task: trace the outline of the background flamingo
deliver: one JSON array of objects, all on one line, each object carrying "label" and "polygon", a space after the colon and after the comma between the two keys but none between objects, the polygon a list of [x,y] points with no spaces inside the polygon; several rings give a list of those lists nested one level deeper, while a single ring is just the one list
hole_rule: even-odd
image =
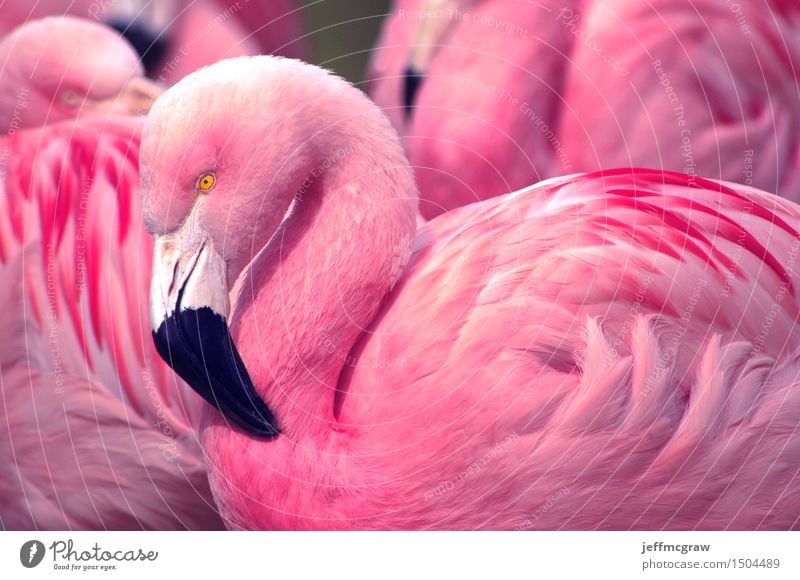
[{"label": "background flamingo", "polygon": [[[595,4],[575,24],[580,30],[591,31],[593,40],[615,56],[630,73],[623,79],[603,66],[599,55],[586,46],[577,45],[564,94],[567,107],[560,119],[560,138],[577,171],[602,167],[651,166],[748,184],[800,202],[800,147],[794,129],[800,122],[800,3],[786,0],[765,0],[748,3],[720,3],[708,1],[684,6],[665,0],[645,4],[618,0],[606,0]],[[571,20],[563,12],[560,21]]]},{"label": "background flamingo", "polygon": [[601,0],[589,2],[516,2],[509,0],[397,0],[392,14],[386,22],[369,70],[370,95],[384,108],[402,137],[420,186],[421,213],[429,218],[449,209],[514,190],[543,178],[578,171],[637,166],[654,167],[750,184],[795,200],[800,199],[800,157],[793,129],[800,119],[800,96],[796,76],[800,60],[800,8],[795,1],[774,0],[745,4],[709,2],[684,4],[661,0],[643,4],[626,0]]},{"label": "background flamingo", "polygon": [[[136,54],[117,34],[103,26],[71,17],[35,20],[5,37],[0,45],[0,132],[5,133],[27,127],[35,127],[88,114],[126,113],[146,111],[161,90],[145,79]],[[105,52],[98,53],[98,46],[103,47]]]},{"label": "background flamingo", "polygon": [[246,3],[232,0],[120,0],[112,2],[103,2],[79,0],[41,0],[32,3],[27,0],[0,0],[0,38],[24,23],[50,15],[74,15],[113,25],[131,41],[147,66],[148,76],[167,86],[197,69],[222,59],[236,56],[274,53],[291,57],[308,59],[310,55],[299,10],[293,0],[250,0]]},{"label": "background flamingo", "polygon": [[[800,514],[798,345],[798,205],[751,188],[657,170],[625,169],[561,178],[452,212],[414,231],[417,199],[413,176],[394,131],[379,109],[348,83],[297,61],[258,57],[221,62],[187,77],[160,98],[147,118],[141,148],[144,220],[156,239],[150,313],[158,349],[194,388],[222,411],[206,406],[199,424],[214,493],[228,526],[252,528],[784,529],[797,527]],[[227,292],[242,273],[231,310]],[[242,357],[228,339],[227,322]]]},{"label": "background flamingo", "polygon": [[[147,42],[146,37],[142,47],[144,54],[163,43],[163,56],[156,59],[151,77],[168,86],[197,69],[220,60],[237,56],[273,53],[296,58],[309,58],[310,51],[304,38],[304,28],[295,0],[251,0],[247,2],[237,2],[233,0],[180,0],[171,2],[171,18],[157,34],[156,38]],[[122,31],[130,31],[130,22],[136,22],[135,14],[121,19],[112,12],[111,16]],[[146,24],[134,27],[133,32],[137,33],[144,27],[153,26]]]},{"label": "background flamingo", "polygon": [[145,301],[152,246],[141,225],[138,185],[138,150],[142,118],[130,114],[144,111],[140,98],[129,99],[130,86],[147,87],[135,54],[115,32],[92,22],[69,18],[53,18],[30,23],[0,43],[2,118],[10,119],[0,159],[0,271],[4,309],[0,328],[0,426],[6,435],[0,439],[0,455],[5,467],[0,474],[0,529],[204,529],[221,527],[209,490],[205,467],[195,438],[186,421],[192,409],[185,409],[177,395],[181,387],[155,353],[148,338]]}]

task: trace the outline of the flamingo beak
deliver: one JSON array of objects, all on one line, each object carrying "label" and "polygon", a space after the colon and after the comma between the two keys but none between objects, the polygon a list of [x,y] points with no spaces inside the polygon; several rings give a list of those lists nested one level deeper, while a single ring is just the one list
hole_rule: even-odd
[{"label": "flamingo beak", "polygon": [[273,414],[258,394],[231,336],[227,321],[230,308],[224,260],[214,248],[211,238],[195,228],[187,232],[185,227],[176,232],[156,237],[150,295],[151,321],[155,345],[160,355],[194,390],[228,419],[254,436],[271,437],[279,433]]},{"label": "flamingo beak", "polygon": [[425,78],[434,54],[458,20],[460,13],[458,9],[460,4],[458,0],[428,0],[422,12],[421,21],[414,44],[411,50],[409,60],[403,74],[403,105],[407,121],[411,116],[416,98]]},{"label": "flamingo beak", "polygon": [[403,83],[403,108],[406,121],[410,119],[417,94],[424,78],[424,74],[416,69],[410,63],[404,72]]},{"label": "flamingo beak", "polygon": [[134,77],[126,84],[118,94],[107,99],[86,102],[85,108],[90,108],[95,112],[128,115],[146,115],[156,100],[164,91],[160,86],[144,77]]}]

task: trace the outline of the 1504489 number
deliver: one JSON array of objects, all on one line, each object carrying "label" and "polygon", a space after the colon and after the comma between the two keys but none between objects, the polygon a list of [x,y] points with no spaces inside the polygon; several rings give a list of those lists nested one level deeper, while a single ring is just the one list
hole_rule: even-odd
[{"label": "1504489 number", "polygon": [[780,560],[776,558],[751,558],[753,559],[739,558],[734,560],[734,568],[780,568]]}]

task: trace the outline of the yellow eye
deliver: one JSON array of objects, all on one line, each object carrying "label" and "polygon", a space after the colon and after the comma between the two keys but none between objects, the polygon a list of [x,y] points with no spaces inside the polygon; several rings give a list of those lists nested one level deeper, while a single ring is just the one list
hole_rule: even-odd
[{"label": "yellow eye", "polygon": [[215,186],[216,180],[215,176],[209,173],[201,176],[197,183],[197,188],[202,191],[210,191]]}]

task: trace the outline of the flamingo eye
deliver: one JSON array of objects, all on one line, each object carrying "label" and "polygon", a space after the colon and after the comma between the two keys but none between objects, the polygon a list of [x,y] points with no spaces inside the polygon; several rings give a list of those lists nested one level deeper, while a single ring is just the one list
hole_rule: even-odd
[{"label": "flamingo eye", "polygon": [[215,175],[208,173],[201,176],[198,180],[197,185],[197,189],[204,192],[210,191],[215,186],[216,180]]},{"label": "flamingo eye", "polygon": [[62,91],[60,96],[63,103],[68,107],[72,108],[77,107],[80,103],[80,98],[77,92],[70,89]]}]

